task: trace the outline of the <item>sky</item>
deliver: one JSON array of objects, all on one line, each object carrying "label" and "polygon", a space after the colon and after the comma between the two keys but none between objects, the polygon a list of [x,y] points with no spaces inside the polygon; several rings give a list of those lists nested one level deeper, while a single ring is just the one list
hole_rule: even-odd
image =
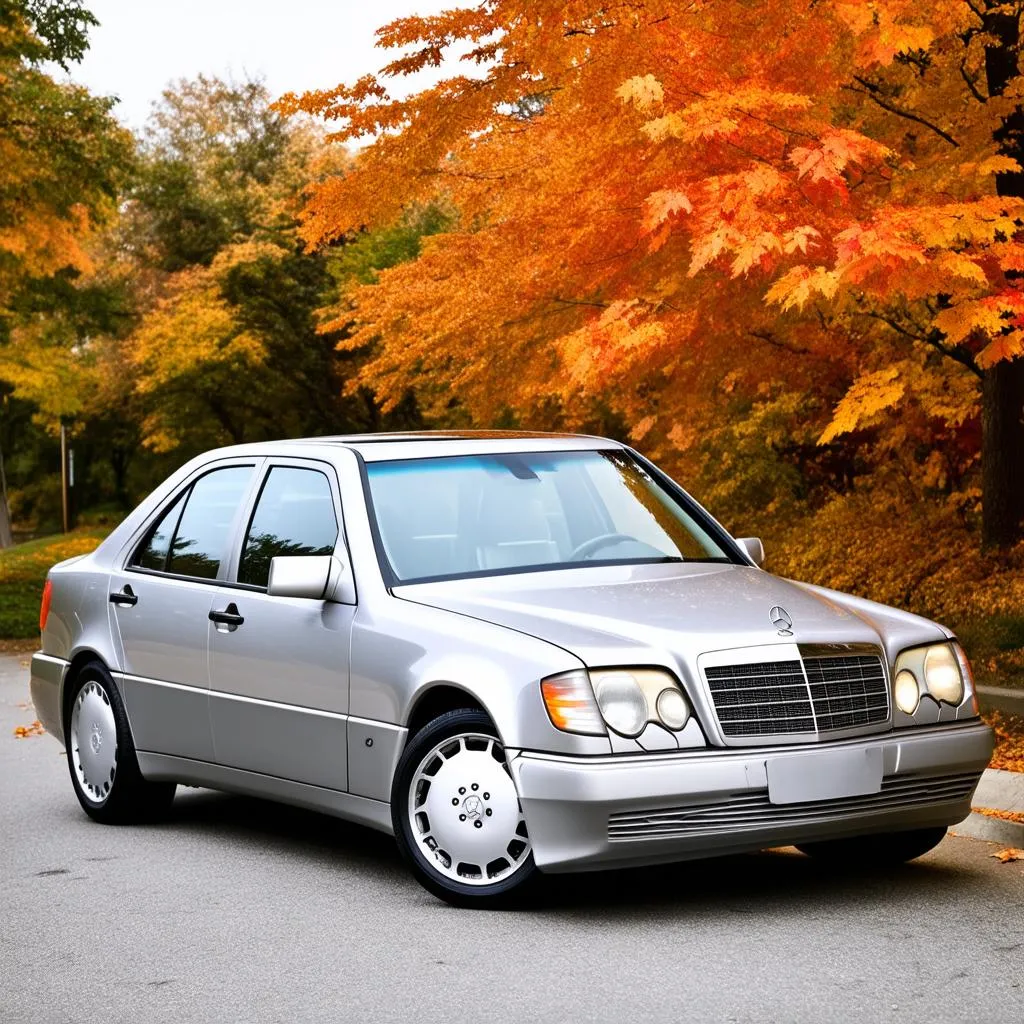
[{"label": "sky", "polygon": [[[428,15],[456,5],[449,0],[219,0],[93,0],[88,5],[101,24],[90,33],[91,47],[81,64],[72,68],[71,78],[98,94],[120,97],[115,113],[127,126],[138,130],[169,81],[203,73],[238,79],[262,76],[274,98],[285,92],[332,87],[378,69],[393,58],[392,52],[375,49],[375,29],[399,17],[415,13]],[[437,74],[425,73],[393,91],[403,93],[425,87],[437,79]]]}]

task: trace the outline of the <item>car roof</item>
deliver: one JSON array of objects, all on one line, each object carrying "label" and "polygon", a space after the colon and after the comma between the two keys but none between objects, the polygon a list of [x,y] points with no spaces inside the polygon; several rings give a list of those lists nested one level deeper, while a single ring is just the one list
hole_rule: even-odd
[{"label": "car roof", "polygon": [[389,432],[311,437],[241,445],[218,450],[217,456],[251,454],[302,454],[312,447],[324,449],[348,448],[357,451],[364,460],[370,462],[457,455],[525,453],[529,452],[620,449],[623,445],[610,439],[582,434],[534,432],[527,431],[467,430],[438,431]]}]

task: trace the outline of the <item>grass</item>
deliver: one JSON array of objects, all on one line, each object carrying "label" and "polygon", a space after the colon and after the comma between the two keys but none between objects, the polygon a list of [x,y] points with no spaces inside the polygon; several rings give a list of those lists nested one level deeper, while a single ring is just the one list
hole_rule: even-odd
[{"label": "grass", "polygon": [[42,590],[46,575],[51,566],[65,559],[93,551],[109,531],[109,526],[91,526],[74,530],[70,533],[41,538],[0,551],[0,641],[15,641],[28,640],[38,636],[39,609]]}]

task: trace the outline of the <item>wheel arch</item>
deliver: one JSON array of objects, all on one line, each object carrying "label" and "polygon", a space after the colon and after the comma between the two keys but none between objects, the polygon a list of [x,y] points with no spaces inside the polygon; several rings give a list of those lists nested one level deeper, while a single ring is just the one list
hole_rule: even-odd
[{"label": "wheel arch", "polygon": [[478,710],[488,715],[494,725],[498,728],[494,715],[472,691],[449,681],[439,681],[424,686],[416,695],[410,705],[405,724],[407,729],[406,744],[421,729],[432,720],[445,713],[459,709]]}]

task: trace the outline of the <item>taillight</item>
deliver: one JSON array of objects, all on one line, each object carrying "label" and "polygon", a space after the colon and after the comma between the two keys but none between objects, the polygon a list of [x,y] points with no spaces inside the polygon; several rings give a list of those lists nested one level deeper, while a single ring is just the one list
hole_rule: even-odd
[{"label": "taillight", "polygon": [[50,609],[52,592],[52,585],[51,581],[48,577],[44,585],[41,601],[39,621],[40,632],[44,632]]}]

